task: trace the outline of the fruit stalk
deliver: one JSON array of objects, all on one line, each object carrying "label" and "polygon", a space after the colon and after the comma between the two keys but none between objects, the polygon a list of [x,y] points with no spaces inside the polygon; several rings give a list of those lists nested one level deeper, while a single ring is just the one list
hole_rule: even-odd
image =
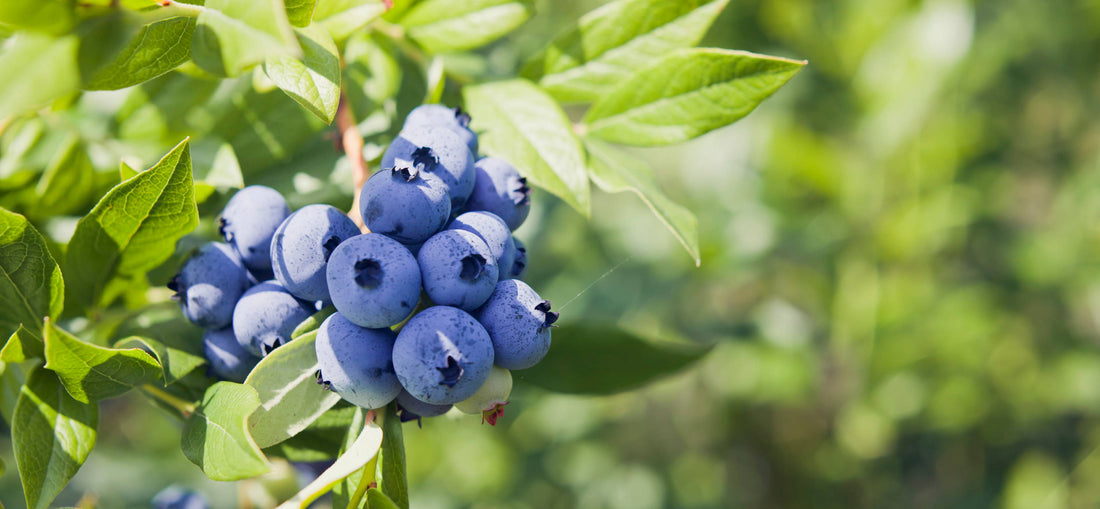
[{"label": "fruit stalk", "polygon": [[354,186],[353,203],[348,215],[364,233],[368,232],[361,216],[359,204],[361,191],[371,173],[367,163],[362,154],[363,146],[363,141],[357,129],[357,125],[345,94],[342,93],[336,117],[338,129],[340,133],[342,147],[348,158],[353,170],[353,180]]}]

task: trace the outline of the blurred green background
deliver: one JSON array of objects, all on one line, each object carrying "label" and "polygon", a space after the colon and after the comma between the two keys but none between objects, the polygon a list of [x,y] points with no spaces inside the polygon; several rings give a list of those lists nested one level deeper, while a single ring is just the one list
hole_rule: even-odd
[{"label": "blurred green background", "polygon": [[[531,285],[562,310],[562,321],[608,321],[658,337],[715,345],[707,358],[687,370],[631,393],[607,397],[560,396],[525,386],[521,371],[503,421],[492,429],[471,416],[431,419],[405,430],[413,508],[849,508],[1084,508],[1100,504],[1100,214],[1100,0],[739,0],[731,2],[702,44],[807,59],[811,64],[758,110],[737,124],[677,147],[636,151],[652,163],[666,192],[699,218],[703,263],[698,269],[656,218],[632,195],[596,194],[591,222],[542,191],[532,216],[516,235],[528,245]],[[99,173],[114,171],[119,158],[145,167],[184,135],[232,142],[249,184],[263,183],[293,194],[292,206],[318,201],[350,205],[350,171],[327,132],[279,91],[260,93],[249,78],[217,84],[175,73],[133,90],[86,94],[42,121],[51,132],[79,132]],[[91,492],[103,507],[137,507],[171,482],[201,489],[217,507],[237,507],[238,486],[208,481],[179,451],[178,423],[133,394],[102,405],[99,446],[57,504],[71,504]],[[424,95],[408,61],[366,60],[358,108],[370,156],[378,156],[398,117]],[[535,17],[518,32],[472,57],[450,60],[447,67],[481,78],[507,75],[567,22],[603,2],[543,0]],[[9,509],[23,506],[7,433],[0,445],[7,471],[0,478],[0,499]],[[404,70],[405,102],[375,104],[397,69]],[[72,218],[46,218],[39,226],[59,239],[72,230]],[[201,207],[207,237],[220,204]],[[70,213],[83,212],[96,200],[91,191]],[[132,299],[164,298],[154,290]]]}]

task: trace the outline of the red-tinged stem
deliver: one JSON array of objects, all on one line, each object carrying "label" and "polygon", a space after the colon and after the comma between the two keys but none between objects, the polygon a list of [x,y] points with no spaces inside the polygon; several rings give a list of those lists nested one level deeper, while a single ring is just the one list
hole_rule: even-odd
[{"label": "red-tinged stem", "polygon": [[345,95],[342,94],[336,117],[337,124],[340,134],[342,147],[348,158],[353,170],[353,182],[354,186],[353,203],[348,215],[359,227],[364,232],[368,232],[360,213],[360,193],[370,174],[368,165],[362,154],[363,148],[363,141],[357,129],[357,124]]}]

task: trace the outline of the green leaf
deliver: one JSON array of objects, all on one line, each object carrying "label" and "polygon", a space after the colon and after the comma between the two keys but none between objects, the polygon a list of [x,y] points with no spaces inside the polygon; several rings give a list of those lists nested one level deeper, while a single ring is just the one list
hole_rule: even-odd
[{"label": "green leaf", "polygon": [[[383,432],[382,455],[382,479],[381,488],[392,504],[403,509],[409,509],[409,500],[406,467],[406,456],[403,443],[402,423],[396,412],[396,403],[392,403],[386,407],[382,423]],[[369,507],[375,507],[372,500]]]},{"label": "green leaf", "polygon": [[280,505],[276,509],[305,509],[312,502],[330,490],[335,485],[345,478],[359,470],[376,456],[381,446],[383,431],[376,423],[372,422],[365,426],[350,448],[326,470],[289,500]]},{"label": "green leaf", "polygon": [[647,66],[655,59],[670,51],[696,45],[729,0],[622,0],[607,4],[582,16],[575,25],[557,37],[544,49],[533,57],[524,68],[521,75],[536,81],[558,100],[569,103],[592,101],[614,88],[639,68]]},{"label": "green leaf", "polygon": [[618,328],[606,326],[576,325],[569,324],[554,329],[551,350],[537,366],[516,373],[524,382],[556,392],[578,394],[612,394],[637,388],[657,378],[674,372],[685,367],[704,356],[709,349],[696,346],[651,342]]},{"label": "green leaf", "polygon": [[336,393],[324,390],[316,381],[315,376],[318,366],[315,350],[316,331],[297,338],[275,350],[261,360],[245,380],[245,384],[255,388],[261,402],[260,406],[249,419],[249,430],[259,447],[269,447],[293,436],[306,428],[315,420],[339,401],[340,397]]},{"label": "green leaf", "polygon": [[57,38],[30,32],[20,32],[5,43],[4,51],[0,53],[0,119],[34,111],[65,95],[76,91],[80,85],[80,76],[77,61],[79,39],[72,34]]},{"label": "green leaf", "polygon": [[80,46],[78,52],[78,65],[83,81],[90,80],[125,51],[143,26],[141,15],[125,9],[107,9],[106,11],[82,20],[74,32],[80,37]]},{"label": "green leaf", "polygon": [[0,25],[7,25],[13,28],[30,30],[55,34],[60,34],[66,32],[74,25],[76,20],[75,3],[69,0],[5,0],[0,3]]},{"label": "green leaf", "polygon": [[588,151],[589,175],[593,182],[604,191],[610,193],[633,192],[644,202],[681,243],[698,266],[701,262],[698,238],[697,220],[692,212],[667,198],[659,188],[652,170],[645,161],[608,145],[595,140],[584,139],[584,143]]},{"label": "green leaf", "polygon": [[44,345],[42,339],[30,332],[27,328],[20,326],[11,336],[0,352],[0,362],[11,363],[17,363],[35,359],[44,359]]},{"label": "green leaf", "polygon": [[89,90],[115,90],[139,84],[169,72],[190,59],[192,36],[197,22],[196,18],[186,17],[178,17],[155,22],[144,27],[117,56],[114,60],[92,75],[82,87]]},{"label": "green leaf", "polygon": [[194,229],[198,222],[198,214],[195,202],[188,143],[185,139],[151,168],[117,185],[104,196],[88,215],[79,221],[66,253],[65,274],[70,288],[68,304],[75,310],[95,303],[113,276],[143,274],[170,258],[177,240]]},{"label": "green leaf", "polygon": [[137,175],[139,171],[131,167],[124,162],[120,162],[119,174],[120,178],[120,182],[127,180]]},{"label": "green leaf", "polygon": [[426,0],[413,6],[398,23],[406,28],[410,36],[426,50],[433,53],[456,52],[480,47],[501,37],[523,24],[532,14],[534,3],[530,0],[470,0],[459,2],[448,0]]},{"label": "green leaf", "polygon": [[589,135],[610,141],[633,145],[663,145],[681,142],[729,124],[747,115],[761,102],[783,85],[804,66],[805,62],[724,49],[696,48],[671,54],[651,66],[636,73],[598,101],[589,109],[584,120]]},{"label": "green leaf", "polygon": [[23,387],[16,405],[12,422],[12,437],[14,453],[28,508],[36,509],[47,508],[79,469],[95,445],[98,414],[98,405],[79,402],[68,395],[52,371],[40,368],[34,370]]},{"label": "green leaf", "polygon": [[289,21],[293,26],[300,27],[305,27],[311,24],[315,7],[316,0],[285,0],[285,10]]},{"label": "green leaf", "polygon": [[22,215],[0,208],[0,309],[4,310],[0,315],[0,334],[8,337],[22,325],[33,332],[40,332],[43,317],[58,317],[62,311],[65,289],[61,272],[48,249],[45,239]]},{"label": "green leaf", "polygon": [[198,20],[192,40],[191,55],[197,65],[205,71],[222,76],[236,76],[272,57],[281,56],[299,57],[302,49],[297,46],[282,0],[208,0]]},{"label": "green leaf", "polygon": [[398,94],[401,88],[402,76],[401,68],[392,51],[385,42],[380,41],[369,33],[365,32],[349,37],[344,46],[343,57],[344,61],[343,90],[349,105],[357,118],[365,118],[378,110],[385,101]]},{"label": "green leaf", "polygon": [[141,349],[111,349],[83,342],[49,321],[45,327],[44,343],[46,363],[44,367],[55,372],[72,397],[83,404],[121,395],[134,387],[143,385],[160,377],[161,368],[155,359]]},{"label": "green leaf", "polygon": [[329,305],[312,315],[297,326],[291,334],[291,338],[295,339],[319,328],[323,321],[335,312],[335,306]]},{"label": "green leaf", "polygon": [[[373,465],[377,469],[377,461],[372,462],[368,461],[366,465],[337,483],[332,488],[332,499],[333,507],[347,507],[351,505],[351,498],[357,491],[358,484],[363,480],[363,471]],[[354,410],[351,421],[344,427],[339,454],[342,454],[351,448],[359,434],[363,431],[367,411],[359,407],[353,406]],[[383,429],[383,441],[386,433]]]},{"label": "green leaf", "polygon": [[333,39],[340,41],[346,39],[386,12],[386,7],[383,1],[379,0],[318,0],[314,13],[314,22],[329,32]]},{"label": "green leaf", "polygon": [[78,135],[70,133],[40,178],[35,190],[36,198],[31,208],[33,213],[32,217],[45,217],[69,214],[80,211],[96,191],[94,187],[94,169],[85,148]]},{"label": "green leaf", "polygon": [[322,28],[314,26],[295,30],[297,38],[304,54],[301,59],[283,56],[271,57],[264,65],[264,73],[285,93],[312,113],[327,123],[331,123],[335,117],[340,98],[340,88],[341,72],[338,50],[330,35]]},{"label": "green leaf", "polygon": [[268,461],[247,431],[248,416],[260,406],[260,399],[253,387],[229,382],[218,382],[207,389],[200,404],[184,424],[181,440],[182,449],[187,458],[202,469],[206,476],[215,481],[231,481],[257,476],[271,470]]},{"label": "green leaf", "polygon": [[473,121],[472,128],[480,134],[479,141],[481,152],[508,160],[531,182],[560,197],[583,214],[588,215],[590,207],[588,181],[581,144],[573,133],[569,120],[555,101],[530,82],[518,79],[465,87],[464,99]]},{"label": "green leaf", "polygon": [[141,349],[154,357],[161,369],[161,377],[164,385],[169,385],[183,378],[202,366],[206,365],[206,360],[201,356],[179,349],[168,346],[152,338],[134,336],[124,338],[115,343],[114,348]]},{"label": "green leaf", "polygon": [[381,491],[376,488],[369,488],[367,491],[367,506],[373,509],[398,509],[403,508],[407,509],[408,505],[400,506],[393,500]]},{"label": "green leaf", "polygon": [[14,410],[26,379],[23,368],[17,363],[10,363],[0,362],[0,414],[10,429],[13,420]]},{"label": "green leaf", "polygon": [[[330,460],[338,457],[344,444],[344,436],[350,426],[359,407],[346,405],[333,407],[312,423],[304,430],[290,438],[264,450],[268,457],[276,456],[285,458],[289,461],[298,462],[312,462]],[[360,419],[357,431],[363,427]],[[350,438],[354,441],[354,435]]]}]

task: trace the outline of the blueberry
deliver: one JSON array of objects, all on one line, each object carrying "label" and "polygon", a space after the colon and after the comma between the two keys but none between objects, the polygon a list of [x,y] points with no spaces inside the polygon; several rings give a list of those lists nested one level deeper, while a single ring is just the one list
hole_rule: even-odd
[{"label": "blueberry", "polygon": [[447,229],[468,231],[476,234],[485,241],[497,263],[498,268],[511,268],[515,255],[515,246],[510,231],[504,221],[494,214],[486,211],[473,211],[461,214],[448,225]]},{"label": "blueberry", "polygon": [[300,299],[314,301],[330,299],[326,279],[326,269],[328,258],[338,245],[347,239],[360,234],[360,230],[348,216],[332,206],[319,204],[306,206],[290,215],[279,227],[272,239],[270,251],[274,275],[285,288]]},{"label": "blueberry", "polygon": [[395,334],[388,328],[364,328],[354,324],[337,312],[327,318],[318,329],[315,346],[319,369],[318,376],[319,382],[353,404],[369,409],[385,406],[397,396],[401,388],[393,369],[392,356]]},{"label": "blueberry", "polygon": [[441,229],[446,223],[452,210],[445,185],[439,179],[431,178],[425,180],[418,169],[411,167],[401,167],[377,172],[368,179],[361,192],[360,199],[360,211],[364,222],[370,231],[387,235],[402,243],[413,244],[422,242]]},{"label": "blueberry", "polygon": [[535,365],[544,357],[550,347],[551,339],[550,327],[558,319],[558,313],[550,311],[550,302],[542,299],[524,282],[514,279],[507,279],[499,282],[487,302],[473,313],[489,334],[493,344],[495,363],[502,368],[511,369],[524,369]]},{"label": "blueberry", "polygon": [[436,104],[426,104],[413,109],[406,118],[403,129],[407,129],[418,126],[433,125],[445,127],[449,129],[461,138],[466,144],[471,154],[477,155],[478,149],[478,136],[469,128],[470,116],[458,108],[449,108],[445,106]]},{"label": "blueberry", "polygon": [[181,488],[177,486],[169,486],[154,496],[152,503],[153,509],[208,509],[209,506],[207,501],[203,495],[197,492]]},{"label": "blueberry", "polygon": [[440,405],[435,405],[418,400],[406,391],[403,388],[396,398],[398,406],[398,412],[401,422],[407,422],[411,420],[418,420],[425,418],[435,417],[446,413],[454,406],[450,404]]},{"label": "blueberry", "polygon": [[272,237],[279,226],[290,213],[285,200],[280,193],[266,186],[253,185],[241,189],[230,199],[221,215],[219,231],[228,243],[237,250],[246,267],[261,278],[271,271],[270,246]]},{"label": "blueberry", "polygon": [[393,359],[394,368],[402,386],[416,399],[436,405],[454,404],[473,395],[486,379],[493,363],[493,348],[487,332],[471,315],[457,308],[446,306],[434,306],[421,311],[406,323],[399,333],[394,346]]},{"label": "blueberry", "polygon": [[486,301],[496,285],[498,274],[496,262],[484,241],[475,234],[464,230],[445,230],[436,234],[425,242],[418,255],[418,262],[425,292],[434,304],[452,306],[471,312]]},{"label": "blueberry", "polygon": [[168,283],[168,287],[177,293],[173,298],[179,301],[184,315],[193,323],[202,327],[217,329],[227,327],[232,319],[233,307],[242,294],[251,286],[251,281],[248,273],[237,254],[228,244],[211,242],[202,246],[184,265],[180,272]]},{"label": "blueberry", "polygon": [[499,417],[503,415],[505,406],[513,385],[512,375],[509,370],[494,365],[487,379],[477,391],[470,397],[454,405],[462,412],[468,414],[482,414],[482,423],[487,422],[491,425],[495,425]]},{"label": "blueberry", "polygon": [[233,311],[233,331],[240,345],[256,356],[263,356],[291,339],[291,334],[298,324],[315,312],[315,304],[297,299],[280,284],[276,281],[266,281],[251,288],[241,297]]},{"label": "blueberry", "polygon": [[466,206],[467,210],[473,211],[480,210],[491,212],[500,217],[512,231],[516,229],[525,221],[530,209],[530,198],[531,190],[527,185],[526,179],[521,176],[514,166],[499,158],[488,157],[478,160],[475,164],[476,182]]},{"label": "blueberry", "polygon": [[449,195],[452,209],[459,209],[465,204],[474,187],[475,181],[474,158],[462,139],[445,127],[427,125],[411,127],[402,131],[386,150],[381,161],[382,168],[403,167],[413,167],[423,172],[426,180],[437,178],[444,183]]},{"label": "blueberry", "polygon": [[518,238],[513,237],[513,241],[515,246],[515,254],[512,266],[507,277],[516,279],[520,279],[526,274],[527,264],[527,253],[525,247]]},{"label": "blueberry", "polygon": [[212,372],[223,379],[235,382],[243,382],[260,359],[255,356],[248,350],[241,346],[237,340],[231,327],[222,329],[205,331],[203,337],[203,352]]},{"label": "blueberry", "polygon": [[376,328],[393,326],[408,317],[418,302],[421,290],[421,275],[415,257],[402,245],[389,237],[375,233],[367,233],[349,239],[338,246],[330,258],[327,270],[327,281],[333,305],[348,320],[362,327]]}]

